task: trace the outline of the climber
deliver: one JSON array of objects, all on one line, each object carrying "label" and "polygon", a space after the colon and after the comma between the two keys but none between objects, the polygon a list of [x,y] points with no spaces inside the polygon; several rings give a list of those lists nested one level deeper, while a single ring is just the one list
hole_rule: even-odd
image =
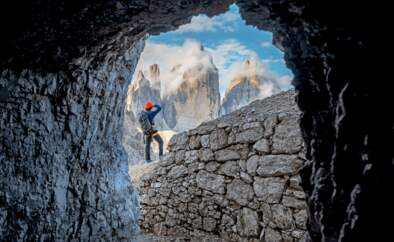
[{"label": "climber", "polygon": [[159,147],[159,158],[160,160],[163,154],[163,141],[157,130],[154,127],[154,117],[161,111],[161,107],[157,104],[155,105],[150,101],[148,101],[144,106],[144,110],[143,110],[139,113],[138,120],[142,129],[144,134],[145,152],[145,160],[146,164],[151,162],[150,155],[150,148],[152,142],[152,138],[158,143]]}]

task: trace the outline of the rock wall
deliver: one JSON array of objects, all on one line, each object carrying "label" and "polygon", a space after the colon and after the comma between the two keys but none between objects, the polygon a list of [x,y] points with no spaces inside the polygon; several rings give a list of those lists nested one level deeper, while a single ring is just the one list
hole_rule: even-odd
[{"label": "rock wall", "polygon": [[[127,238],[131,233],[135,233],[138,229],[136,222],[139,214],[136,194],[130,182],[128,174],[127,156],[121,145],[121,134],[126,92],[126,88],[137,63],[136,58],[144,47],[144,41],[139,41],[131,45],[129,50],[116,61],[102,65],[95,70],[78,68],[70,77],[64,72],[41,75],[28,69],[20,73],[16,73],[10,70],[3,71],[0,76],[0,86],[8,88],[9,92],[0,101],[0,218],[0,241],[95,241]],[[124,66],[131,66],[130,70],[125,70]]]},{"label": "rock wall", "polygon": [[[299,1],[286,0],[272,1],[260,0],[256,1],[238,0],[237,3],[246,22],[259,28],[273,32],[274,44],[284,50],[286,63],[294,74],[293,84],[298,92],[297,102],[302,113],[300,125],[305,142],[307,163],[301,174],[303,187],[305,191],[310,215],[308,229],[312,241],[385,241],[389,237],[392,223],[383,222],[391,219],[394,215],[393,198],[386,191],[391,190],[394,183],[394,136],[394,115],[386,113],[387,103],[393,103],[391,89],[382,88],[380,83],[387,79],[387,73],[381,72],[382,66],[373,60],[384,58],[388,46],[391,46],[381,34],[383,30],[387,28],[385,19],[390,15],[384,10],[389,6],[368,2],[335,0],[326,2],[305,0]],[[379,13],[373,18],[365,18],[371,13]]]},{"label": "rock wall", "polygon": [[[120,241],[129,239],[137,230],[138,205],[135,192],[129,179],[127,157],[121,142],[127,90],[144,44],[144,36],[149,32],[154,33],[156,27],[166,31],[190,20],[192,14],[204,11],[202,5],[213,2],[207,1],[178,5],[178,1],[166,1],[151,4],[147,1],[130,2],[118,1],[58,1],[50,2],[42,1],[26,1],[2,2],[0,9],[6,13],[0,15],[0,25],[3,30],[0,49],[0,241]],[[205,11],[212,14],[224,11],[227,3],[223,2]],[[15,20],[15,25],[10,24],[10,19]]]},{"label": "rock wall", "polygon": [[141,206],[142,214],[140,221],[141,228],[146,232],[164,236],[197,237],[217,236],[226,241],[282,241],[300,241],[304,239],[306,227],[306,205],[303,191],[300,185],[299,171],[304,161],[303,144],[298,124],[299,114],[294,101],[294,91],[288,91],[261,101],[254,102],[246,107],[216,120],[204,123],[195,129],[177,135],[172,138],[169,145],[169,153],[164,160],[158,163],[152,172],[145,174],[140,181]]},{"label": "rock wall", "polygon": [[[112,146],[120,135],[121,117],[111,114],[122,108],[124,85],[122,77],[133,71],[133,62],[119,62],[146,33],[156,34],[174,29],[178,26],[189,21],[192,15],[205,13],[211,16],[225,11],[232,0],[168,1],[131,1],[117,0],[105,1],[55,0],[51,1],[33,0],[1,1],[0,27],[2,34],[0,40],[0,162],[1,166],[0,187],[0,240],[27,240],[60,238],[56,230],[67,231],[67,237],[95,237],[95,230],[102,229],[101,216],[92,215],[81,194],[92,194],[73,191],[83,191],[84,183],[102,177],[105,184],[122,184],[112,180],[116,175],[100,176],[102,171],[117,175],[126,162],[121,156],[121,146]],[[393,90],[389,88],[389,62],[376,60],[385,60],[392,44],[386,32],[390,27],[390,2],[353,1],[263,0],[236,0],[242,15],[248,24],[273,32],[274,43],[284,51],[286,63],[294,73],[293,83],[299,94],[297,102],[301,111],[301,125],[308,161],[301,174],[310,216],[308,230],[313,241],[384,241],[391,237],[392,219],[394,212],[392,190],[394,167],[393,161],[394,153],[394,116],[390,111]],[[54,207],[64,207],[61,199],[57,202],[52,184],[63,184],[63,176],[54,176],[65,166],[65,174],[85,174],[72,176],[70,194],[76,197],[66,204],[64,212],[52,212]],[[96,138],[79,140],[92,141],[90,145],[70,137],[78,136],[85,130],[98,134]],[[98,182],[94,183],[104,199],[114,191],[106,187],[102,191]],[[68,214],[81,214],[56,224],[52,222]],[[105,228],[118,228],[118,215]],[[97,164],[90,169],[85,163]],[[130,59],[139,59],[136,52]],[[88,98],[91,91],[97,98]],[[114,206],[126,204],[120,200]],[[56,122],[48,122],[52,117]],[[92,159],[86,159],[87,153]]]}]

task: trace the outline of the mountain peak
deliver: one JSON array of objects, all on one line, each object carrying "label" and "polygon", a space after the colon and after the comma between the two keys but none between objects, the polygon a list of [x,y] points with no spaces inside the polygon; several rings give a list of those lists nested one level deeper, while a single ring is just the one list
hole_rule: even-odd
[{"label": "mountain peak", "polygon": [[160,69],[158,64],[152,64],[154,65],[150,65],[149,68],[148,78],[150,81],[153,88],[159,89],[161,85],[160,76]]},{"label": "mountain peak", "polygon": [[160,74],[160,69],[158,64],[152,64],[154,65],[150,65],[149,68],[149,72],[151,76],[159,76]]},{"label": "mountain peak", "polygon": [[279,91],[279,88],[275,82],[270,79],[270,75],[264,72],[264,67],[263,63],[259,62],[254,58],[248,58],[241,63],[234,69],[233,78],[229,82],[222,103],[220,113],[221,115],[226,114],[233,111],[242,106],[246,105],[251,102],[257,99],[261,99]]},{"label": "mountain peak", "polygon": [[144,74],[142,70],[139,70],[137,75],[137,79],[136,80],[138,81],[144,79],[145,79],[145,78]]},{"label": "mountain peak", "polygon": [[144,86],[151,86],[149,81],[145,76],[144,72],[141,70],[139,70],[137,76],[137,77],[132,83],[129,88],[131,90],[136,90]]},{"label": "mountain peak", "polygon": [[242,63],[243,66],[242,67],[246,70],[256,72],[256,71],[258,64],[255,58],[252,57],[247,59]]}]

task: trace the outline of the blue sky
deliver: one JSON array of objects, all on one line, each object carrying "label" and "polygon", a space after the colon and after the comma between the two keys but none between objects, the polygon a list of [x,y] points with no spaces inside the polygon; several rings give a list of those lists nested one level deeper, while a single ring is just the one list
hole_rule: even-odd
[{"label": "blue sky", "polygon": [[[170,56],[177,51],[184,52],[183,48],[190,47],[184,42],[194,42],[202,44],[206,50],[212,54],[214,63],[218,67],[221,93],[225,90],[229,80],[232,66],[249,58],[253,57],[264,63],[265,71],[276,77],[282,88],[284,90],[289,88],[292,75],[291,71],[286,67],[283,58],[283,53],[278,49],[272,45],[272,33],[259,30],[255,27],[246,25],[244,20],[240,16],[238,7],[234,3],[226,13],[210,18],[205,15],[200,15],[193,17],[190,23],[182,26],[178,30],[161,34],[156,36],[149,36],[147,44],[137,69],[147,69],[148,65],[157,61],[161,69],[161,73],[165,73],[170,66],[166,66],[167,58],[172,58],[181,59],[180,55],[174,56]],[[168,56],[159,56],[164,54]]]}]

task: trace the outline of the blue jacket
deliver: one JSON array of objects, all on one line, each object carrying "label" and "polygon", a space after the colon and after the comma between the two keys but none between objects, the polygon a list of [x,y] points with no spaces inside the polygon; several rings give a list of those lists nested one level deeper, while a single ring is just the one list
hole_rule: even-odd
[{"label": "blue jacket", "polygon": [[149,111],[147,111],[149,120],[152,124],[154,124],[153,120],[156,115],[160,112],[162,108],[158,105],[154,105],[152,109]]}]

